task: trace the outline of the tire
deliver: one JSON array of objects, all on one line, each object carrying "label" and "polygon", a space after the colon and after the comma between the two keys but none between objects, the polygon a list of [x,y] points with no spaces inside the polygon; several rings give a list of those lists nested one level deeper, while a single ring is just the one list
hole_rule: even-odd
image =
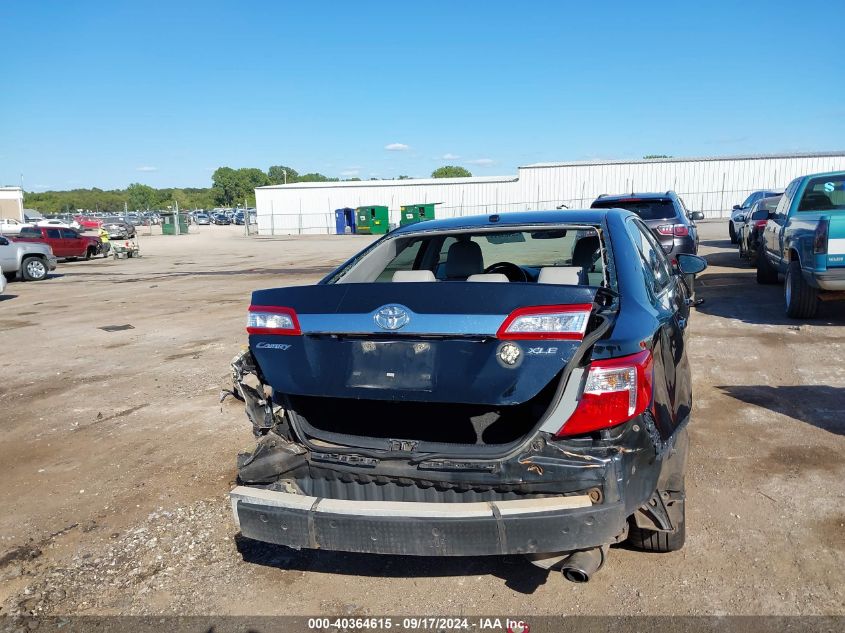
[{"label": "tire", "polygon": [[673,502],[680,506],[676,512],[676,526],[674,532],[662,532],[643,529],[632,523],[629,529],[628,542],[631,546],[643,551],[659,553],[666,553],[681,550],[685,543],[685,499]]},{"label": "tire", "polygon": [[757,270],[756,277],[758,284],[772,284],[777,283],[778,279],[777,271],[771,264],[766,256],[765,252],[759,252],[758,254],[756,270]]},{"label": "tire", "polygon": [[738,239],[738,248],[739,258],[742,260],[746,259],[747,255],[747,254],[743,246],[743,241],[740,237],[740,239]]},{"label": "tire", "polygon": [[732,221],[729,221],[729,233],[730,241],[733,245],[737,243],[737,236]]},{"label": "tire", "polygon": [[818,310],[818,290],[809,285],[803,278],[799,261],[791,261],[788,267],[784,287],[784,294],[786,305],[786,313],[789,318],[809,319],[814,318]]},{"label": "tire", "polygon": [[91,259],[96,253],[95,249],[93,248],[88,248],[86,252],[85,259],[87,261]]},{"label": "tire", "polygon": [[8,282],[12,282],[16,280],[17,278],[17,272],[5,272],[3,274]]},{"label": "tire", "polygon": [[48,269],[46,262],[41,257],[30,257],[24,259],[22,263],[21,273],[24,280],[29,281],[39,281],[47,277]]}]

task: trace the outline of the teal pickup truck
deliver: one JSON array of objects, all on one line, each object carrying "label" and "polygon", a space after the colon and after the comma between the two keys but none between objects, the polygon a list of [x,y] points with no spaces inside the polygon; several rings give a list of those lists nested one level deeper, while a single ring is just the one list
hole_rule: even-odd
[{"label": "teal pickup truck", "polygon": [[776,283],[782,274],[785,279],[784,290],[787,316],[794,318],[813,318],[817,312],[820,294],[831,295],[840,292],[845,299],[845,206],[845,171],[803,176],[792,181],[786,189],[772,217],[768,221],[761,238],[761,253],[757,265],[757,282],[763,284]]}]

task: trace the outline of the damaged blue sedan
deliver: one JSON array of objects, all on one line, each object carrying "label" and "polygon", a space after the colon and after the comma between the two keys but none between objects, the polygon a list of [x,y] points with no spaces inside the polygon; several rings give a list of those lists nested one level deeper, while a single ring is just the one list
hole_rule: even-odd
[{"label": "damaged blue sedan", "polygon": [[425,556],[527,555],[537,566],[560,569],[568,580],[585,582],[604,564],[610,544],[626,541],[643,551],[664,552],[682,548],[685,537],[685,468],[692,397],[686,342],[691,299],[683,276],[701,273],[707,263],[696,255],[679,255],[673,267],[648,227],[635,215],[619,208],[515,213],[428,221],[389,232],[315,285],[254,291],[247,321],[250,348],[233,362],[234,394],[244,401],[258,441],[254,451],[238,456],[238,484],[229,495],[242,536],[294,548]]}]

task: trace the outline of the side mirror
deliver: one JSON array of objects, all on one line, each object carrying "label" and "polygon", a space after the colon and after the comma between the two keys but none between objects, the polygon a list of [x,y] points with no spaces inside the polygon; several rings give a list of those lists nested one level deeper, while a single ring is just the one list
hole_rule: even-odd
[{"label": "side mirror", "polygon": [[689,254],[677,254],[677,267],[680,272],[685,275],[695,275],[700,273],[706,269],[708,264],[706,260],[700,256]]},{"label": "side mirror", "polygon": [[734,205],[732,209],[735,210],[739,210],[741,208],[740,205]]},{"label": "side mirror", "polygon": [[699,221],[704,220],[705,217],[703,212],[699,211],[695,211],[690,214],[690,219],[694,221]]}]

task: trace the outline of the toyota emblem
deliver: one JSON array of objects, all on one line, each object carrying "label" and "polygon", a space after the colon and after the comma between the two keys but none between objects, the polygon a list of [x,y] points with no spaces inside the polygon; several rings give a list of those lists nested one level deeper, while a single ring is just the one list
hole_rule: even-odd
[{"label": "toyota emblem", "polygon": [[374,321],[380,328],[393,331],[402,328],[410,322],[410,318],[408,309],[400,305],[393,304],[382,307],[376,313],[374,317]]}]

